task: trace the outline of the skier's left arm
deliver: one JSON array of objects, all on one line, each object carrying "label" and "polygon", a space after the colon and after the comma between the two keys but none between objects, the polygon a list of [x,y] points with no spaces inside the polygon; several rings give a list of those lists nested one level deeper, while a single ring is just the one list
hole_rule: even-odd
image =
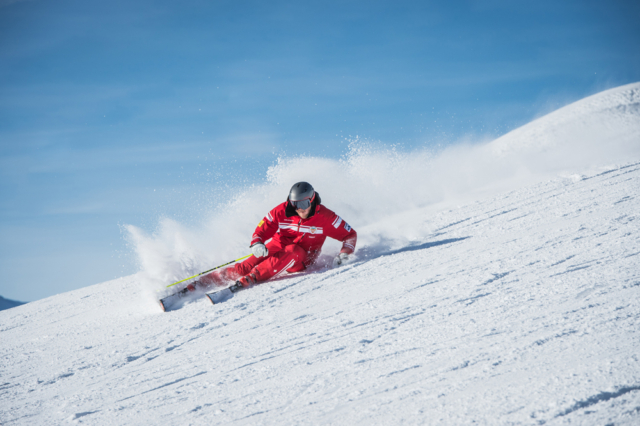
[{"label": "skier's left arm", "polygon": [[338,266],[348,259],[349,256],[354,253],[357,240],[357,232],[345,221],[339,216],[335,215],[333,219],[332,224],[329,228],[328,236],[335,239],[343,242],[340,252],[334,260],[334,266]]}]

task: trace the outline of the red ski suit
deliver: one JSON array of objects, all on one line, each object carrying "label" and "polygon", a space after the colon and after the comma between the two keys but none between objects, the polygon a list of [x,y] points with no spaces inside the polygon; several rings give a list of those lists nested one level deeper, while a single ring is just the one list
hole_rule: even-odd
[{"label": "red ski suit", "polygon": [[327,237],[335,239],[343,242],[341,252],[350,254],[354,252],[358,234],[339,216],[321,204],[319,195],[316,193],[317,200],[313,203],[310,215],[305,219],[300,218],[288,201],[281,204],[270,211],[258,225],[253,234],[251,245],[260,242],[265,243],[269,253],[267,257],[257,258],[253,256],[242,262],[224,271],[225,278],[233,280],[251,273],[255,274],[258,281],[263,281],[286,272],[296,272],[301,271],[315,262]]}]

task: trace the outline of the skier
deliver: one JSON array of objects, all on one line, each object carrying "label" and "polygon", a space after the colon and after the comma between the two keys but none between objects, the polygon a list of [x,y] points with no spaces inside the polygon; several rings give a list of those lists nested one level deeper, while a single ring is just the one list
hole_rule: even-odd
[{"label": "skier", "polygon": [[237,288],[242,288],[280,276],[286,272],[292,273],[302,271],[316,261],[327,236],[343,242],[340,252],[333,260],[333,267],[338,266],[347,260],[350,254],[354,253],[358,233],[339,216],[321,204],[320,196],[308,182],[298,182],[291,188],[287,200],[270,211],[258,225],[254,232],[250,245],[253,255],[246,260],[231,267],[205,275],[195,284],[205,287],[213,285],[222,286],[234,281]]}]

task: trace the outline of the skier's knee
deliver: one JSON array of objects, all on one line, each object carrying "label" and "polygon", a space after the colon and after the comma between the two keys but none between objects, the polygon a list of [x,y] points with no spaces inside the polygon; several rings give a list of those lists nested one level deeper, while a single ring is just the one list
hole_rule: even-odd
[{"label": "skier's knee", "polygon": [[289,252],[293,261],[295,262],[293,266],[287,269],[287,272],[293,273],[294,272],[299,272],[305,269],[304,263],[303,263],[306,259],[307,255],[306,251],[298,245],[291,245],[286,248]]},{"label": "skier's knee", "polygon": [[293,244],[295,245],[290,245],[285,248],[285,251],[290,253],[291,254],[295,257],[296,261],[303,261],[306,257],[306,251],[302,248],[300,246]]}]

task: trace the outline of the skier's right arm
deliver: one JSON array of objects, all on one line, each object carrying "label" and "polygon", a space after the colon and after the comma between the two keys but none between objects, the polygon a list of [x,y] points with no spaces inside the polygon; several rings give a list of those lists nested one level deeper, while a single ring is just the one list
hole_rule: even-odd
[{"label": "skier's right arm", "polygon": [[268,213],[258,225],[255,230],[252,238],[250,246],[254,246],[256,244],[264,244],[279,230],[279,225],[276,219],[275,220],[277,207]]}]

